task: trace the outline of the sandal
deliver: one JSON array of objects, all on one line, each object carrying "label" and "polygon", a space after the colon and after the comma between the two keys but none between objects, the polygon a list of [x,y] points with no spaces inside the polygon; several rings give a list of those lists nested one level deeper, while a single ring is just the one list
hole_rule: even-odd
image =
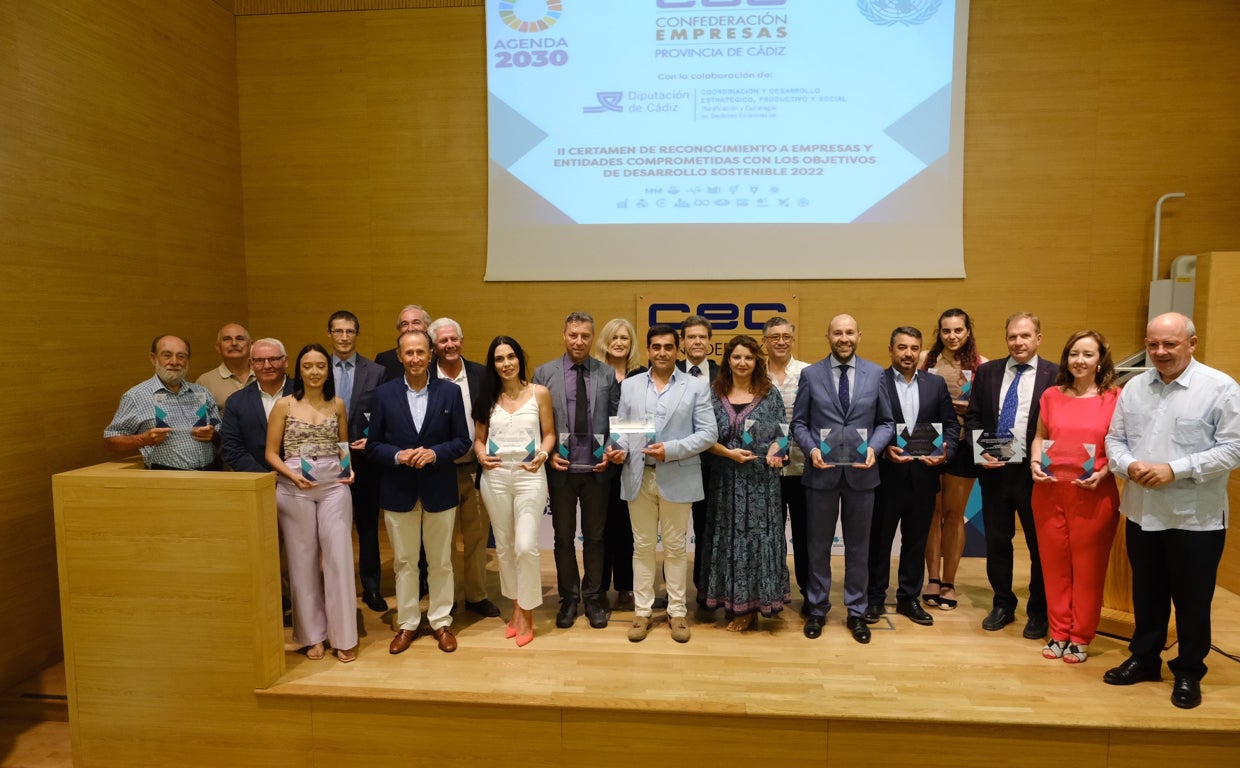
[{"label": "sandal", "polygon": [[343,663],[349,663],[353,661],[357,658],[357,647],[349,649],[336,649],[335,653],[338,660]]},{"label": "sandal", "polygon": [[1052,638],[1048,641],[1046,645],[1042,650],[1042,654],[1043,658],[1051,660],[1064,658],[1069,645],[1068,640],[1056,640]]},{"label": "sandal", "polygon": [[[941,610],[948,611],[955,609],[958,604],[958,600],[953,598],[947,598],[940,595],[937,598],[937,605]],[[939,587],[943,590],[949,590],[954,591],[954,584],[949,582],[941,582]]]},{"label": "sandal", "polygon": [[[926,593],[922,595],[922,602],[927,605],[938,606],[940,602],[940,596],[937,591],[932,593]],[[942,584],[939,579],[932,578],[927,581],[927,589],[931,585],[938,585],[942,588]]]},{"label": "sandal", "polygon": [[325,653],[323,643],[320,642],[306,648],[306,657],[311,660],[321,660],[324,656]]},{"label": "sandal", "polygon": [[733,618],[726,626],[726,630],[730,632],[742,632],[752,628],[756,625],[757,614],[752,613],[747,615]]},{"label": "sandal", "polygon": [[1077,664],[1085,662],[1088,657],[1088,645],[1079,645],[1075,643],[1068,643],[1062,655],[1063,661],[1070,664]]}]

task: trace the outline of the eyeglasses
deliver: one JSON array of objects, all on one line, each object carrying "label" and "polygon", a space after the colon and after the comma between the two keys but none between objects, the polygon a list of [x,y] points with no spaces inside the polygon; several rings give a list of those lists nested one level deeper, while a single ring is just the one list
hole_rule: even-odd
[{"label": "eyeglasses", "polygon": [[353,336],[357,335],[357,330],[349,328],[347,329],[330,329],[329,334],[333,336]]},{"label": "eyeglasses", "polygon": [[791,343],[795,337],[790,334],[772,334],[765,336],[765,339],[772,342],[781,343]]},{"label": "eyeglasses", "polygon": [[251,363],[256,366],[261,367],[267,365],[275,365],[286,359],[286,355],[261,358],[251,358]]}]

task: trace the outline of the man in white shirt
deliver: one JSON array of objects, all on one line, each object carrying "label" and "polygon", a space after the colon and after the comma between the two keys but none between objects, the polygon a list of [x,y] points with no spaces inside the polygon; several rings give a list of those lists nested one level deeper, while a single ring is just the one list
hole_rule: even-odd
[{"label": "man in white shirt", "polygon": [[1177,708],[1194,708],[1201,703],[1200,681],[1208,670],[1204,662],[1211,645],[1211,603],[1227,526],[1228,506],[1228,474],[1240,464],[1240,388],[1231,377],[1192,358],[1198,340],[1192,320],[1177,312],[1156,316],[1147,326],[1146,351],[1154,368],[1133,379],[1122,390],[1106,441],[1110,470],[1125,478],[1120,507],[1126,518],[1127,551],[1132,568],[1135,632],[1129,646],[1132,655],[1123,664],[1106,672],[1103,681],[1114,686],[1161,680],[1161,651],[1165,645],[1171,606],[1175,608],[1180,653],[1167,665],[1175,677],[1171,701]]},{"label": "man in white shirt", "polygon": [[[806,616],[808,604],[804,599],[808,581],[808,560],[806,532],[806,503],[802,477],[804,470],[804,455],[795,441],[790,440],[788,460],[781,472],[781,489],[782,505],[786,508],[791,527],[795,577],[802,596],[802,616]],[[793,357],[793,349],[796,339],[794,326],[786,317],[774,316],[764,324],[763,343],[768,354],[767,365],[769,377],[783,398],[786,423],[791,424],[795,398],[801,372],[807,364]]]}]

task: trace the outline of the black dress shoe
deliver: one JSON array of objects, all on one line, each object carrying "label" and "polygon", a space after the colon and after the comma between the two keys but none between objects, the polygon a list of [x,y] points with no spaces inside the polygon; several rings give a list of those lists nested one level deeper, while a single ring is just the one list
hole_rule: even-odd
[{"label": "black dress shoe", "polygon": [[869,628],[862,616],[849,616],[847,620],[847,627],[856,641],[863,644],[868,644],[871,639],[871,633]]},{"label": "black dress shoe", "polygon": [[484,598],[479,601],[466,601],[465,605],[468,610],[483,617],[490,618],[499,617],[501,613],[498,607],[493,604],[489,599]]},{"label": "black dress shoe", "polygon": [[575,599],[563,599],[556,617],[556,626],[560,628],[568,628],[572,626],[578,614],[578,601]]},{"label": "black dress shoe", "polygon": [[362,599],[365,605],[373,611],[382,613],[388,610],[388,605],[382,596],[376,592],[364,592]]},{"label": "black dress shoe", "polygon": [[933,625],[934,621],[933,617],[923,609],[919,601],[915,598],[904,601],[897,601],[897,613],[907,617],[913,622],[920,625],[927,626]]},{"label": "black dress shoe", "polygon": [[805,637],[812,639],[816,639],[821,636],[825,620],[825,616],[819,616],[811,614],[807,619],[803,630]]},{"label": "black dress shoe", "polygon": [[983,619],[982,626],[984,630],[991,631],[997,631],[1014,622],[1015,618],[1010,611],[1001,607],[996,607]]},{"label": "black dress shoe", "polygon": [[868,624],[875,624],[881,620],[882,615],[886,613],[885,605],[869,605],[862,615],[863,620]]},{"label": "black dress shoe", "polygon": [[585,602],[585,612],[590,624],[591,628],[603,628],[607,626],[608,622],[608,616],[606,611],[598,599],[587,599]]},{"label": "black dress shoe", "polygon": [[1128,659],[1118,666],[1105,672],[1103,678],[1105,683],[1113,685],[1131,685],[1136,683],[1161,680],[1161,663],[1156,667],[1150,667],[1133,656]]},{"label": "black dress shoe", "polygon": [[1201,704],[1202,698],[1199,681],[1176,675],[1170,701],[1178,708],[1187,709],[1194,708]]},{"label": "black dress shoe", "polygon": [[1030,617],[1027,621],[1022,633],[1024,638],[1034,640],[1041,640],[1046,637],[1048,630],[1048,622],[1046,618],[1042,618]]}]

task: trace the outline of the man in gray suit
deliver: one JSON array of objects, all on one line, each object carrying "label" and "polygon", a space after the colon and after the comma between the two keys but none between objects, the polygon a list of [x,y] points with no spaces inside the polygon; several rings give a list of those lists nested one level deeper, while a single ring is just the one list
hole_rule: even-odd
[{"label": "man in gray suit", "polygon": [[845,549],[845,574],[844,597],[848,611],[847,626],[856,642],[869,643],[871,635],[863,617],[867,606],[868,555],[874,491],[880,481],[875,459],[893,437],[894,427],[888,392],[881,384],[882,368],[854,355],[861,335],[855,319],[843,313],[830,320],[827,336],[833,354],[802,370],[794,405],[791,433],[807,459],[802,481],[807,490],[807,548],[809,557],[808,614],[804,630],[806,638],[819,638],[830,606],[831,572],[831,551],[837,519],[841,520]]},{"label": "man in gray suit", "polygon": [[383,368],[355,351],[361,326],[356,315],[344,309],[330,315],[328,329],[333,352],[331,361],[337,393],[346,405],[354,482],[350,487],[359,542],[359,573],[363,589],[363,603],[376,612],[387,611],[387,605],[380,592],[380,562],[378,538],[379,503],[378,498],[378,477],[372,463],[365,458],[365,453],[374,388],[385,379]]},{"label": "man in gray suit", "polygon": [[655,546],[661,530],[665,555],[664,574],[667,587],[669,624],[673,639],[684,644],[690,639],[686,605],[687,558],[686,534],[692,502],[705,498],[699,456],[717,440],[717,428],[706,381],[676,369],[677,339],[675,329],[665,325],[653,325],[646,334],[650,371],[626,379],[622,385],[618,415],[621,423],[653,422],[654,442],[646,443],[647,435],[629,432],[621,436],[621,449],[609,449],[606,456],[611,461],[622,465],[621,496],[628,501],[634,540],[634,569],[635,619],[627,637],[634,643],[643,640],[650,630],[654,596]]},{"label": "man in gray suit", "polygon": [[[589,355],[594,333],[593,317],[581,311],[568,314],[564,328],[565,354],[536,368],[532,381],[550,389],[559,447],[546,465],[554,533],[554,552],[561,605],[556,618],[557,628],[571,627],[578,613],[578,602],[584,598],[586,615],[592,628],[606,627],[608,619],[601,588],[604,551],[603,539],[610,481],[609,466],[596,442],[596,434],[605,440],[610,431],[609,417],[616,414],[620,390],[612,368]],[[584,574],[578,571],[575,545],[578,505],[580,503]]]}]

